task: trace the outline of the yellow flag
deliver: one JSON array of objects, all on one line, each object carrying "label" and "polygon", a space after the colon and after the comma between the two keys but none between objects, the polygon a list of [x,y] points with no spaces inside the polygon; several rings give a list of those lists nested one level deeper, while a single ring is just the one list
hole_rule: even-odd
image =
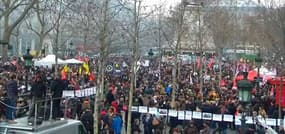
[{"label": "yellow flag", "polygon": [[81,76],[82,72],[82,67],[80,65],[79,69],[79,73]]},{"label": "yellow flag", "polygon": [[84,68],[87,75],[91,74],[90,73],[90,69],[88,63],[84,62],[83,64],[83,68]]},{"label": "yellow flag", "polygon": [[70,70],[70,69],[66,64],[63,69],[64,72],[68,73]]}]

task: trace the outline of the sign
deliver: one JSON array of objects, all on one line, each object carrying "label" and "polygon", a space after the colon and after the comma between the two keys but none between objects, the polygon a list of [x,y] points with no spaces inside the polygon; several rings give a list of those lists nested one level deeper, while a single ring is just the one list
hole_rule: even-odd
[{"label": "sign", "polygon": [[167,109],[159,109],[159,114],[162,116],[167,116],[167,112],[168,114]]},{"label": "sign", "polygon": [[254,124],[254,121],[252,116],[246,116],[246,124]]},{"label": "sign", "polygon": [[192,118],[195,119],[201,119],[202,117],[202,113],[200,112],[193,111],[193,115]]},{"label": "sign", "polygon": [[233,122],[233,115],[224,114],[223,116],[223,120],[227,122]]},{"label": "sign", "polygon": [[178,111],[178,120],[185,120],[185,111]]},{"label": "sign", "polygon": [[62,98],[63,97],[76,97],[74,96],[78,97],[82,97],[91,96],[96,94],[96,87],[90,87],[92,88],[87,88],[79,90],[63,90]]},{"label": "sign", "polygon": [[266,125],[272,126],[276,126],[276,119],[270,118],[266,118]]},{"label": "sign", "polygon": [[131,111],[136,112],[138,112],[138,107],[136,106],[132,106],[132,107]]},{"label": "sign", "polygon": [[63,97],[74,97],[74,91],[72,90],[63,90]]},{"label": "sign", "polygon": [[158,110],[156,107],[149,107],[149,113],[152,114],[157,114]]},{"label": "sign", "polygon": [[212,120],[213,118],[213,121],[222,121],[222,115],[220,114],[214,114],[211,116],[213,116]]},{"label": "sign", "polygon": [[106,70],[108,72],[114,71],[113,70],[113,66],[111,65],[107,65]]},{"label": "sign", "polygon": [[142,113],[148,113],[148,107],[144,106],[139,106],[139,112]]},{"label": "sign", "polygon": [[185,111],[185,120],[191,120],[192,118],[192,111]]},{"label": "sign", "polygon": [[241,125],[241,116],[235,116],[235,125]]},{"label": "sign", "polygon": [[202,119],[205,120],[212,120],[212,113],[202,113]]},{"label": "sign", "polygon": [[177,117],[177,111],[175,110],[169,110],[169,116],[173,117]]}]

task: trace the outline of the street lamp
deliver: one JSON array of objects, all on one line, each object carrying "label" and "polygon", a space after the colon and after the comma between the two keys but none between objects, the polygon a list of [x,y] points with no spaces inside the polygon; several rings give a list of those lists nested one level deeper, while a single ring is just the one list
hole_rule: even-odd
[{"label": "street lamp", "polygon": [[[252,94],[251,94],[253,86],[252,86],[251,82],[247,79],[248,75],[248,72],[244,72],[244,79],[239,81],[238,80],[237,86],[238,84],[238,93],[239,103],[240,101],[244,109],[246,109],[245,105],[251,102],[251,100]],[[244,110],[242,115],[241,122],[241,128],[243,134],[246,130],[246,125],[245,110]]]},{"label": "street lamp", "polygon": [[154,54],[152,49],[150,49],[148,53],[148,54],[151,58]]},{"label": "street lamp", "polygon": [[71,50],[73,47],[73,42],[72,43],[71,41],[69,45],[71,46],[67,49],[69,50],[68,54],[69,52],[68,57],[70,57],[70,59],[73,55]]},{"label": "street lamp", "polygon": [[25,63],[26,73],[25,79],[26,77],[25,82],[26,90],[28,90],[28,73],[30,69],[32,66],[33,62],[32,61],[33,57],[30,53],[30,49],[28,48],[26,53],[23,57]]}]

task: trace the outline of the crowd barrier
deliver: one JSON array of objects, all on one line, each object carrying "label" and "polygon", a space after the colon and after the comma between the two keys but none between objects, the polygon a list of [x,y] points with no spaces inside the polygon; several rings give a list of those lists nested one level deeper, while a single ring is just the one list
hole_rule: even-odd
[{"label": "crowd barrier", "polygon": [[[231,123],[230,122],[235,123],[235,125],[241,125],[241,116],[236,116],[229,114],[216,114],[204,112],[190,111],[179,111],[171,109],[162,109],[154,107],[138,106],[132,106],[132,111],[135,112],[144,113],[148,113],[157,115],[162,116],[177,117],[179,121],[180,120],[189,120],[196,119],[220,122],[222,121]],[[285,124],[285,120],[283,119],[265,118],[264,120],[260,120],[262,124],[263,123],[266,124],[266,125],[274,127],[275,126],[279,126]],[[256,122],[253,118],[252,116],[246,116],[246,124],[256,124]]]},{"label": "crowd barrier", "polygon": [[[237,125],[241,125],[241,116],[236,116],[229,114],[216,114],[204,112],[190,111],[179,111],[171,109],[162,109],[154,107],[138,106],[133,106],[132,109],[133,112],[146,113],[155,114],[161,116],[177,117],[179,121],[180,120],[186,120],[199,119],[211,121],[215,121],[220,122],[218,121],[230,122],[234,122],[236,126]],[[96,94],[96,87],[90,87],[92,88],[88,88],[74,91],[72,90],[64,90],[63,93],[63,97],[84,97],[94,95]],[[266,118],[266,119],[260,121],[263,123],[269,126],[279,126],[285,124],[285,120],[283,119]],[[246,116],[246,124],[255,124],[255,121],[252,116]]]}]

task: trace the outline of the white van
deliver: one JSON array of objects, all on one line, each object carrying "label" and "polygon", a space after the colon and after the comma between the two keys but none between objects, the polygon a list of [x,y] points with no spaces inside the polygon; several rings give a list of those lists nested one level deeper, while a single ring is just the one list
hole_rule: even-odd
[{"label": "white van", "polygon": [[0,123],[0,134],[87,134],[86,130],[82,123],[80,121],[76,120],[69,120],[71,119],[66,120],[46,121],[44,121],[41,125],[35,126],[29,126],[27,122],[27,118],[19,118],[21,119],[16,119],[17,124],[9,124],[5,122]]}]

